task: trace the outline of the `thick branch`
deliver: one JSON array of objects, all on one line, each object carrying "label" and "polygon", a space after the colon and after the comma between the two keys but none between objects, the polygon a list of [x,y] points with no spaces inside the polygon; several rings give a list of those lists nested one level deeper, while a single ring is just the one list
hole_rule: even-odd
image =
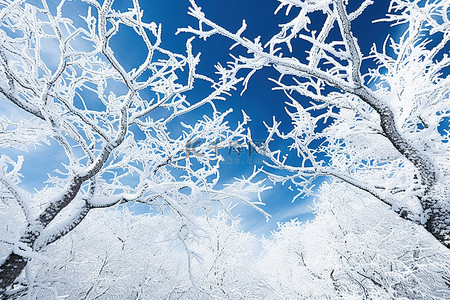
[{"label": "thick branch", "polygon": [[42,232],[40,236],[37,240],[35,246],[35,251],[38,251],[44,247],[58,240],[64,236],[78,226],[81,222],[87,215],[92,208],[84,202],[81,207],[77,208],[76,212],[72,216],[72,217],[65,221],[61,224],[58,224],[53,227],[47,228]]}]

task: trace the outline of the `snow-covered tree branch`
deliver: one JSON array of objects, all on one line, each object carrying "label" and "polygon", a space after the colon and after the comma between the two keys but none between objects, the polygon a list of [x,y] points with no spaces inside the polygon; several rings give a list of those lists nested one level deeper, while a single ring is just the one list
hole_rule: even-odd
[{"label": "snow-covered tree branch", "polygon": [[[222,113],[216,110],[213,101],[220,100],[241,80],[232,77],[221,81],[212,92],[199,99],[188,98],[186,93],[192,89],[196,80],[211,80],[195,71],[200,57],[193,53],[190,39],[186,43],[186,54],[174,53],[162,47],[161,25],[143,21],[143,12],[136,0],[126,12],[116,9],[113,1],[75,1],[78,6],[83,6],[86,13],[80,17],[74,16],[69,2],[63,1],[56,7],[50,7],[45,0],[35,5],[18,1],[1,1],[0,22],[0,99],[11,103],[22,112],[19,119],[2,116],[0,120],[1,147],[22,150],[46,144],[65,153],[65,158],[56,164],[57,168],[47,181],[47,187],[32,194],[21,187],[21,167],[23,160],[1,155],[0,189],[3,201],[1,209],[10,212],[11,224],[16,224],[16,231],[7,226],[2,227],[2,236],[12,237],[6,242],[2,239],[2,259],[0,267],[0,289],[2,293],[15,282],[32,258],[37,257],[39,251],[64,236],[82,222],[92,209],[110,207],[131,202],[140,203],[163,210],[172,210],[190,234],[198,234],[194,216],[197,211],[217,203],[227,207],[233,198],[259,209],[260,200],[253,202],[252,197],[266,189],[261,181],[255,182],[245,178],[221,190],[215,188],[219,175],[219,166],[222,158],[216,151],[232,143],[243,143],[246,139],[244,133],[247,117],[232,130],[225,119],[230,111]],[[123,30],[140,38],[147,54],[138,65],[128,67],[115,53],[113,43]],[[211,105],[211,114],[193,122],[180,117],[204,105]]]},{"label": "snow-covered tree branch", "polygon": [[[358,8],[351,10],[344,0],[280,0],[276,13],[284,9],[292,21],[280,25],[280,31],[263,44],[260,37],[253,40],[245,37],[246,23],[236,32],[231,32],[208,18],[196,1],[191,0],[190,15],[198,19],[198,27],[179,29],[205,40],[214,35],[223,35],[235,43],[230,51],[239,51],[227,65],[230,80],[243,79],[244,91],[256,70],[270,66],[279,73],[279,77],[271,79],[277,89],[283,91],[289,99],[286,109],[292,120],[292,130],[284,134],[279,128],[281,124],[274,119],[273,125],[266,125],[269,135],[260,152],[268,157],[269,174],[275,182],[291,182],[298,187],[300,193],[309,192],[313,181],[319,176],[329,176],[365,191],[392,207],[400,216],[421,225],[446,247],[450,247],[450,207],[448,185],[449,165],[448,130],[447,126],[450,94],[448,71],[450,60],[446,51],[450,37],[449,7],[447,1],[414,1],[392,0],[386,16],[382,21],[402,26],[399,38],[387,37],[382,49],[373,46],[370,53],[363,53],[352,30],[352,24],[373,1],[361,1]],[[290,158],[279,149],[273,149],[269,144],[277,137],[291,142],[290,149],[296,152],[297,159]],[[303,48],[296,51],[295,45],[308,48],[305,56]]]}]

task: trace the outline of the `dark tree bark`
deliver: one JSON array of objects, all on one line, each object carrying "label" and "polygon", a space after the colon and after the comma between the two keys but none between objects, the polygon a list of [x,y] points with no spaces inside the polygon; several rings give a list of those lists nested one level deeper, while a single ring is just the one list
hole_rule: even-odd
[{"label": "dark tree bark", "polygon": [[[51,203],[44,210],[33,222],[28,225],[26,230],[18,241],[31,249],[34,249],[34,245],[37,239],[40,235],[42,231],[59,213],[63,209],[74,199],[81,187],[83,180],[75,177],[69,185],[65,194],[59,199]],[[11,285],[21,273],[28,263],[28,259],[13,252],[12,251],[6,259],[4,263],[0,265],[0,293],[4,293],[7,287]]]}]

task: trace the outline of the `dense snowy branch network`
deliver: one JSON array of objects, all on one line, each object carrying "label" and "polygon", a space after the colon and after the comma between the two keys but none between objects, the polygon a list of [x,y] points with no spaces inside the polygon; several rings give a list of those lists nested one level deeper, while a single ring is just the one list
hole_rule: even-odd
[{"label": "dense snowy branch network", "polygon": [[[369,54],[362,52],[352,25],[375,1],[362,0],[354,7],[354,2],[339,0],[280,0],[276,13],[285,12],[289,21],[281,25],[278,33],[270,37],[246,38],[246,23],[235,33],[210,20],[194,0],[189,11],[199,25],[178,30],[195,37],[187,40],[185,55],[164,49],[161,25],[147,21],[137,0],[131,1],[133,7],[124,9],[119,1],[105,0],[62,1],[55,8],[44,0],[34,5],[22,1],[0,0],[0,104],[0,148],[0,176],[0,294],[6,298],[48,299],[63,296],[72,299],[138,299],[148,297],[156,299],[275,299],[286,298],[331,299],[448,298],[450,282],[449,253],[450,240],[449,149],[450,94],[448,45],[450,37],[449,1],[420,1],[392,0],[384,20],[403,30],[398,37],[387,37],[383,46],[374,44]],[[266,241],[259,256],[255,256],[256,240],[226,214],[233,198],[262,212],[260,193],[269,188],[258,177],[265,174],[274,182],[296,187],[300,195],[319,194],[316,219],[304,225],[295,219],[285,223]],[[248,115],[232,129],[226,120],[231,111],[219,112],[214,102],[224,100],[241,83],[244,91],[251,87],[253,74],[264,68],[273,68],[280,76],[269,79],[288,99],[285,110],[292,124],[282,124],[278,116],[265,125],[268,133],[265,143],[258,144],[247,129]],[[221,149],[232,145],[250,145],[267,158],[263,171],[255,169],[252,175],[218,188]],[[197,73],[200,57],[192,49],[193,39],[206,39],[219,34],[233,41],[230,63],[215,68],[218,79]],[[58,157],[44,187],[30,188],[26,172],[28,156],[15,154],[32,149],[45,149]],[[132,37],[140,54],[135,57],[115,45]],[[134,215],[131,204],[140,204],[151,213]],[[210,91],[192,92],[199,81],[211,86]],[[226,208],[214,217],[207,214],[216,205]],[[206,108],[210,114],[195,118],[197,108]],[[313,186],[322,177],[332,178],[318,189]]]},{"label": "dense snowy branch network", "polygon": [[[56,172],[51,174],[44,189],[31,194],[22,189],[20,170],[22,158],[15,159],[6,155],[1,156],[0,186],[3,199],[1,207],[10,212],[10,226],[24,217],[23,225],[18,225],[18,233],[4,223],[1,243],[7,257],[0,267],[0,287],[2,291],[16,279],[36,252],[65,235],[79,224],[92,209],[109,207],[130,202],[141,203],[165,211],[167,207],[182,219],[180,230],[186,230],[185,236],[200,234],[193,217],[198,210],[219,203],[226,207],[233,198],[256,208],[259,202],[254,203],[249,196],[259,193],[265,189],[260,182],[243,179],[222,190],[214,189],[219,177],[218,169],[222,158],[216,150],[246,140],[243,134],[246,118],[232,130],[224,119],[230,112],[221,113],[216,110],[213,101],[222,99],[239,80],[228,78],[215,86],[215,90],[200,99],[187,99],[186,92],[192,90],[195,80],[212,80],[195,72],[200,56],[193,54],[190,39],[186,44],[186,54],[177,54],[162,48],[161,24],[143,22],[143,12],[137,1],[133,1],[133,7],[125,11],[115,8],[113,1],[86,1],[71,3],[63,1],[56,7],[51,7],[43,0],[37,7],[21,1],[1,1],[0,98],[15,105],[18,118],[2,116],[0,120],[1,147],[23,150],[48,143],[56,152],[63,150],[63,159],[55,164]],[[123,30],[140,39],[143,56],[138,65],[131,68],[122,61],[128,61],[114,52],[112,44],[124,37]],[[180,121],[181,117],[206,104],[211,105],[212,114],[196,122]],[[71,4],[84,9],[82,18],[72,17]],[[17,203],[22,211],[18,215],[13,213]],[[194,154],[188,147],[195,143]]]},{"label": "dense snowy branch network", "polygon": [[[280,77],[269,79],[276,85],[273,89],[283,91],[289,100],[286,109],[292,121],[292,130],[284,134],[280,128],[281,123],[274,119],[273,125],[266,125],[269,134],[265,144],[259,151],[267,156],[270,176],[276,182],[291,182],[303,193],[310,193],[311,184],[319,176],[330,176],[367,192],[393,208],[402,217],[422,225],[446,246],[450,246],[449,199],[447,178],[449,169],[448,127],[450,86],[447,74],[450,61],[447,53],[450,36],[449,7],[447,1],[391,1],[388,13],[384,21],[406,28],[398,38],[387,37],[381,50],[374,45],[370,53],[362,53],[352,30],[352,24],[373,1],[361,1],[360,6],[352,9],[343,1],[280,1],[277,12],[285,10],[291,21],[280,25],[280,31],[263,44],[260,37],[252,40],[245,37],[246,23],[236,32],[231,32],[210,20],[195,2],[191,1],[190,14],[198,20],[198,28],[185,28],[180,30],[206,39],[213,35],[222,35],[236,42],[232,48],[248,50],[248,54],[233,55],[227,67],[230,78],[243,77],[244,91],[254,72],[268,65],[278,71]],[[296,160],[270,145],[277,138],[291,142],[290,150],[295,152]],[[305,55],[292,53],[304,53],[302,46],[307,48]]]}]

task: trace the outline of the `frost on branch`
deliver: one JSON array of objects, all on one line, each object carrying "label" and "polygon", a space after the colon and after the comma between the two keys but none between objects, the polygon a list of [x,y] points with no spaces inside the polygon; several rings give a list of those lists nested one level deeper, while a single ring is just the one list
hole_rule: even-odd
[{"label": "frost on branch", "polygon": [[[82,223],[64,239],[49,246],[42,252],[55,260],[47,265],[35,260],[30,263],[39,275],[32,278],[33,285],[28,288],[27,293],[39,299],[51,299],[59,295],[66,295],[70,299],[88,298],[131,299],[141,296],[151,295],[152,299],[194,299],[200,297],[206,299],[221,299],[225,294],[234,299],[262,299],[271,292],[256,265],[257,259],[255,255],[257,248],[256,239],[249,233],[243,232],[239,227],[239,222],[230,220],[223,211],[214,217],[195,217],[195,221],[204,229],[201,235],[198,239],[184,238],[180,240],[183,223],[181,219],[173,215],[163,215],[133,214],[126,208],[119,210],[96,210],[90,213]],[[184,246],[192,252],[183,251]]]},{"label": "frost on branch", "polygon": [[[450,88],[448,73],[450,59],[447,52],[450,33],[447,1],[416,1],[392,0],[384,21],[395,25],[402,24],[403,33],[397,38],[387,37],[381,49],[374,44],[370,53],[362,53],[352,30],[352,22],[372,4],[371,0],[359,1],[359,6],[353,11],[342,1],[279,0],[280,4],[275,13],[286,12],[291,21],[280,25],[280,31],[265,42],[259,38],[254,41],[245,37],[246,23],[236,32],[232,32],[209,19],[196,2],[192,0],[189,14],[198,20],[198,28],[179,29],[205,39],[213,35],[221,35],[236,42],[230,51],[240,51],[240,56],[233,55],[225,73],[230,77],[243,80],[244,90],[255,72],[264,67],[272,67],[279,73],[279,77],[270,79],[275,85],[274,90],[283,91],[288,99],[286,110],[292,121],[289,132],[281,132],[279,120],[267,125],[268,137],[260,152],[268,157],[267,165],[273,170],[265,170],[274,182],[290,182],[299,189],[299,194],[310,194],[312,185],[319,176],[331,177],[364,191],[391,207],[402,217],[422,225],[442,244],[450,246],[449,194],[447,181],[449,169],[449,110]],[[275,138],[290,141],[289,151],[282,151],[271,146]]]},{"label": "frost on branch", "polygon": [[[163,48],[161,24],[143,22],[143,12],[137,0],[132,2],[132,7],[125,11],[112,1],[63,1],[54,8],[44,0],[35,6],[25,1],[2,1],[0,15],[0,97],[3,107],[10,109],[18,119],[8,119],[6,115],[0,117],[1,147],[27,151],[42,146],[63,159],[56,162],[44,189],[37,187],[31,196],[23,191],[18,180],[18,166],[22,163],[2,156],[1,163],[12,167],[2,167],[1,190],[5,200],[2,205],[22,222],[15,231],[10,226],[5,230],[14,239],[1,242],[12,245],[19,243],[31,251],[38,251],[62,237],[75,228],[92,209],[109,207],[132,202],[147,205],[152,212],[161,211],[178,216],[191,235],[201,232],[194,217],[198,211],[219,203],[240,199],[255,207],[260,204],[247,200],[250,193],[258,194],[266,189],[262,182],[247,182],[251,188],[242,192],[232,188],[221,190],[215,187],[219,177],[219,166],[222,159],[216,152],[232,143],[243,143],[246,138],[243,133],[246,120],[233,128],[225,119],[228,113],[218,112],[213,102],[224,98],[238,81],[227,78],[213,86],[210,92],[198,99],[188,97],[187,92],[193,89],[195,81],[213,81],[195,71],[200,57],[192,52],[191,40],[186,41],[186,54],[175,53]],[[26,267],[29,256],[11,252],[2,254],[2,264],[0,268],[0,292],[12,284]],[[122,38],[126,27],[128,34],[141,41],[139,50],[142,55],[137,65],[129,66],[127,61],[113,45]],[[190,112],[205,105],[211,106],[212,114],[195,121],[187,121]],[[18,203],[28,221],[15,211]],[[82,12],[81,16],[74,16],[74,11]],[[21,279],[22,286],[28,284]]]},{"label": "frost on branch", "polygon": [[305,224],[295,220],[281,224],[271,239],[264,242],[264,255],[259,266],[267,276],[275,294],[294,299],[299,297],[313,299],[351,299],[412,299],[416,298],[445,299],[448,295],[448,286],[450,277],[449,255],[437,241],[422,228],[397,217],[395,213],[382,204],[375,197],[367,197],[361,190],[334,182],[321,186],[316,219]]}]

